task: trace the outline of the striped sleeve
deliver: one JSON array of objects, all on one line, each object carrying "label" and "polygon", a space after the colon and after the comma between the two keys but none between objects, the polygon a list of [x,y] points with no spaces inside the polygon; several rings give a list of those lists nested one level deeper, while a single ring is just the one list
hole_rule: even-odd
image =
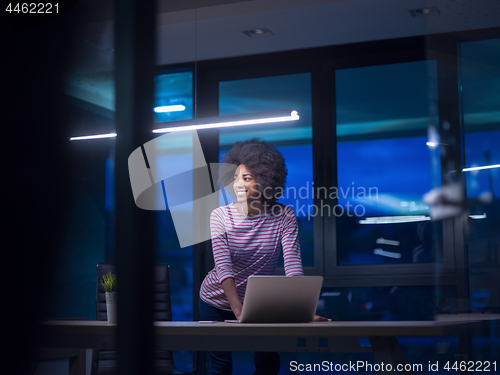
[{"label": "striped sleeve", "polygon": [[224,218],[220,208],[213,210],[210,219],[210,224],[212,243],[213,256],[219,282],[222,283],[222,281],[228,278],[234,277],[230,252],[227,235],[224,224]]},{"label": "striped sleeve", "polygon": [[288,207],[285,211],[281,241],[283,252],[285,272],[286,276],[303,276],[303,272],[300,253],[300,245],[298,235],[298,225],[297,220],[292,208]]}]

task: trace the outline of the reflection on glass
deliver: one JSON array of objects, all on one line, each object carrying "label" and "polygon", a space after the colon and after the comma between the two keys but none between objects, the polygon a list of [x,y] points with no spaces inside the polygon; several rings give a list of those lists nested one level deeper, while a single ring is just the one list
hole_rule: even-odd
[{"label": "reflection on glass", "polygon": [[[300,120],[291,122],[248,126],[239,128],[221,128],[219,133],[220,151],[221,155],[228,151],[236,142],[256,138],[272,143],[284,156],[288,170],[288,175],[284,195],[278,202],[288,205],[294,209],[298,222],[303,266],[314,266],[313,231],[313,220],[307,209],[312,206],[313,200],[310,192],[313,184],[312,165],[311,89],[309,73],[297,74],[221,82],[219,88],[219,116],[265,112],[278,110],[293,109],[299,113]],[[227,195],[220,198],[221,205],[231,201],[231,196]]]},{"label": "reflection on glass", "polygon": [[[96,265],[100,262],[113,261],[113,253],[114,155],[115,138],[70,142],[68,153],[64,154],[71,166],[71,175],[65,176],[70,190],[65,192],[70,198],[64,220],[65,225],[57,230],[62,240],[56,257],[50,261],[54,266],[42,313],[42,318],[84,318],[88,320],[95,320]],[[64,75],[64,92],[70,100],[59,108],[59,112],[72,113],[64,122],[69,136],[94,135],[114,132],[115,93],[113,39],[111,30],[107,29],[102,32],[101,38],[102,43],[109,45],[109,49],[82,39],[67,47],[71,48]],[[35,88],[33,98],[41,97]],[[43,67],[43,61],[52,61],[41,58],[39,62]],[[54,33],[62,32],[54,29]]]},{"label": "reflection on glass", "polygon": [[[157,239],[156,245],[157,263],[170,265],[171,302],[173,320],[192,320],[193,314],[192,294],[193,290],[193,270],[192,247],[181,249],[168,203],[168,198],[164,196],[168,211],[158,211],[156,215]],[[193,82],[192,71],[161,74],[155,77],[155,107],[155,122],[163,122],[193,119]],[[193,160],[190,139],[186,139],[186,144],[180,143],[176,145],[169,144],[164,146],[170,151],[155,160],[157,168],[162,169],[174,165],[185,170],[192,166]],[[193,191],[192,183],[187,185],[186,190]]]},{"label": "reflection on glass", "polygon": [[193,118],[193,75],[191,71],[186,72],[181,72],[162,74],[155,77],[155,96],[154,109],[156,122],[164,122],[184,120]]},{"label": "reflection on glass", "polygon": [[333,214],[337,216],[338,250],[338,263],[342,265],[365,264],[418,263],[433,262],[435,257],[433,248],[441,233],[441,228],[428,220],[429,207],[423,203],[422,196],[437,184],[433,179],[436,174],[431,154],[440,148],[426,145],[428,125],[438,124],[437,111],[437,70],[435,61],[420,61],[415,62],[336,70],[336,118],[338,185],[335,193],[338,203]]},{"label": "reflection on glass", "polygon": [[[170,274],[171,296],[172,312],[173,320],[188,320],[192,319],[193,310],[192,299],[193,282],[192,271],[192,248],[190,247],[181,249],[168,203],[168,199],[163,188],[165,202],[167,207],[167,211],[158,211],[156,223],[157,227],[157,263],[170,264]],[[160,169],[175,165],[180,169],[188,169],[192,167],[193,163],[193,157],[190,139],[186,139],[186,144],[179,144],[177,148],[172,145],[164,145],[169,148],[168,154],[160,156],[154,162]],[[184,179],[185,189],[192,192],[193,186]]]},{"label": "reflection on glass", "polygon": [[456,312],[456,305],[450,304],[449,301],[456,301],[456,289],[452,287],[443,287],[440,299],[433,302],[432,286],[390,286],[384,287],[340,288],[323,288],[319,300],[317,314],[340,321],[372,321],[421,320],[433,320],[433,311],[434,305],[446,312]]},{"label": "reflection on glass", "polygon": [[500,39],[462,43],[460,47],[460,73],[462,92],[462,108],[464,152],[464,168],[468,205],[471,215],[482,220],[469,220],[469,233],[468,244],[470,295],[472,311],[500,311],[500,281],[498,271],[500,264],[500,236],[498,230],[500,226],[500,168],[490,168],[500,163]]}]

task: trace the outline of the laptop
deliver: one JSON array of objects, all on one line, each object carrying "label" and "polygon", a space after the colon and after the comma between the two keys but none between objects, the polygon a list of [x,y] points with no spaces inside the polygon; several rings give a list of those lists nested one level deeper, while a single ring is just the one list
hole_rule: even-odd
[{"label": "laptop", "polygon": [[313,321],[317,306],[323,281],[323,276],[294,276],[290,277],[282,276],[250,276],[248,280],[247,287],[240,320],[226,320],[226,322],[237,323],[301,323]]}]

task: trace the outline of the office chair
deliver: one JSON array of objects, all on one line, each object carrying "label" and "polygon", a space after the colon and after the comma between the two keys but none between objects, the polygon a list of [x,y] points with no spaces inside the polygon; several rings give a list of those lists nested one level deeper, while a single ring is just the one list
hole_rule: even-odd
[{"label": "office chair", "polygon": [[[169,279],[169,265],[155,265],[154,286],[154,321],[172,321],[170,288]],[[154,374],[157,375],[194,375],[198,374],[198,354],[195,352],[193,356],[193,367],[191,372],[180,371],[175,368],[172,351],[155,351],[154,356]],[[94,350],[92,361],[92,375],[115,375],[117,370],[117,351],[112,351]],[[97,321],[107,321],[106,301],[104,288],[101,284],[102,276],[110,272],[114,273],[114,264],[98,263],[97,268],[96,296],[95,303]]]}]

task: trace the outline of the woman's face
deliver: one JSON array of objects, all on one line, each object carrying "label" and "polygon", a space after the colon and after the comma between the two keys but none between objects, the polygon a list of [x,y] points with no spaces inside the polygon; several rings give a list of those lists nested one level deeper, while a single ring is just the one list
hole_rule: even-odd
[{"label": "woman's face", "polygon": [[249,200],[260,199],[261,198],[261,194],[257,187],[259,187],[253,175],[245,166],[241,163],[235,171],[233,188],[238,202],[244,202]]}]

